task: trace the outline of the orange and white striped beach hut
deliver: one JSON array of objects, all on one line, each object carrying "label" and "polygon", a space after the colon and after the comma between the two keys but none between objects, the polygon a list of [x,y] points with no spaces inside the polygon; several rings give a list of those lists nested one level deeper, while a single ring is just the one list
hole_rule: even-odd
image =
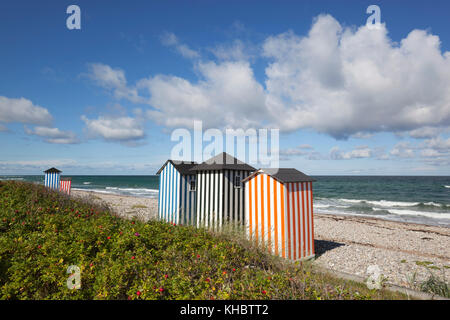
[{"label": "orange and white striped beach hut", "polygon": [[293,168],[284,168],[270,169],[259,169],[244,180],[245,185],[246,225],[249,239],[255,241],[260,245],[267,248],[274,254],[292,260],[308,259],[314,257],[314,233],[313,200],[312,182],[316,180]]}]

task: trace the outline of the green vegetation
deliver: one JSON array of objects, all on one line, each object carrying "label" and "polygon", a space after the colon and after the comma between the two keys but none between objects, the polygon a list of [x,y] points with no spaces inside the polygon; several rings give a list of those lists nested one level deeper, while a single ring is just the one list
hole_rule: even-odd
[{"label": "green vegetation", "polygon": [[[410,278],[410,283],[412,287],[418,290],[432,294],[435,294],[443,297],[450,298],[450,288],[448,284],[444,279],[445,279],[444,269],[442,269],[442,277],[440,277],[430,270],[441,270],[441,268],[433,265],[433,262],[427,261],[416,261],[417,265],[425,267],[429,272],[429,276],[425,281],[419,282],[416,279],[416,274],[413,274],[411,280]],[[448,268],[445,265],[444,268]]]},{"label": "green vegetation", "polygon": [[[310,264],[292,264],[267,254],[244,239],[226,234],[217,234],[201,229],[153,221],[147,223],[122,219],[110,213],[109,209],[80,200],[74,200],[40,186],[24,183],[0,181],[0,298],[5,299],[398,299],[406,296],[382,290],[370,290],[363,284],[342,280],[317,271]],[[81,270],[81,289],[68,289],[66,284],[68,279],[67,268],[76,264]]]}]

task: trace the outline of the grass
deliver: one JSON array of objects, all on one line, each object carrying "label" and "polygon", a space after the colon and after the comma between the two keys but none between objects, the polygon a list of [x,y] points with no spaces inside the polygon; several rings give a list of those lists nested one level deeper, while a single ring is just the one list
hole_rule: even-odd
[{"label": "grass", "polygon": [[[424,281],[418,282],[416,279],[416,274],[413,274],[410,280],[410,284],[414,289],[422,291],[427,293],[434,294],[447,298],[450,298],[450,289],[449,285],[445,280],[445,270],[447,266],[444,266],[444,270],[436,266],[433,266],[433,263],[429,261],[415,261],[417,265],[425,267],[429,272],[428,278]],[[439,276],[431,270],[442,270],[442,276]]]},{"label": "grass", "polygon": [[[7,299],[405,299],[404,295],[384,290],[369,290],[364,284],[343,280],[317,270],[309,263],[291,263],[271,255],[232,231],[219,233],[186,226],[177,226],[157,221],[144,222],[119,218],[107,208],[79,199],[75,200],[37,185],[10,181],[0,182],[0,299]],[[80,267],[81,288],[77,290],[67,288],[67,268],[73,265]]]}]

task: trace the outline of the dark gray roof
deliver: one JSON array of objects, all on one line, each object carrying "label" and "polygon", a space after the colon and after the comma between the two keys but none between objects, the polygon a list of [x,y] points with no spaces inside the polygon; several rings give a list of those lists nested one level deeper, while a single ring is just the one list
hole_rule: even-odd
[{"label": "dark gray roof", "polygon": [[164,164],[158,171],[156,174],[160,174],[160,173],[163,169],[168,163],[169,161],[176,169],[176,170],[180,172],[180,174],[185,175],[190,175],[195,174],[189,170],[194,166],[198,164],[196,162],[188,161],[172,160],[168,159]]},{"label": "dark gray roof", "polygon": [[231,170],[255,171],[256,169],[251,166],[247,164],[224,152],[213,157],[202,163],[197,165],[190,169],[192,171],[220,170],[226,169]]},{"label": "dark gray roof", "polygon": [[242,181],[247,181],[257,174],[262,172],[267,174],[271,176],[280,182],[284,183],[295,182],[312,182],[316,181],[316,180],[294,168],[264,168],[259,170]]},{"label": "dark gray roof", "polygon": [[59,173],[63,172],[53,167],[52,168],[45,170],[44,173],[52,173],[57,172],[55,173]]}]

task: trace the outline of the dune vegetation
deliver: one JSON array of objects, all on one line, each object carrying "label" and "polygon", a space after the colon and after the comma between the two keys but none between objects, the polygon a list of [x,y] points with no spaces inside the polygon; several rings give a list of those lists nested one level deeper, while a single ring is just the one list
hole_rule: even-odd
[{"label": "dune vegetation", "polygon": [[[120,218],[108,208],[65,196],[38,185],[10,181],[0,183],[0,299],[404,299],[403,295],[384,290],[369,290],[365,285],[340,279],[316,270],[310,263],[290,263],[266,253],[243,238],[231,233],[216,233],[206,230],[154,221],[145,222]],[[69,275],[68,266],[76,265],[80,271],[80,289],[69,289],[67,282]]]}]

